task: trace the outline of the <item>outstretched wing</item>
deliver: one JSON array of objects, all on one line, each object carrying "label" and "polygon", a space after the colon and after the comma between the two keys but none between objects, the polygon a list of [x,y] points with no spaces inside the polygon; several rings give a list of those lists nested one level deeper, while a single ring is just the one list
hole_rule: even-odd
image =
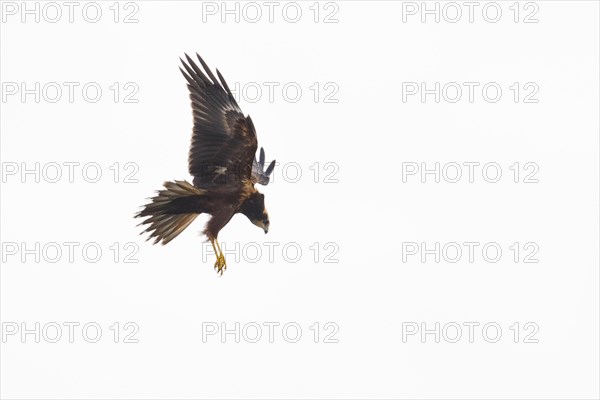
[{"label": "outstretched wing", "polygon": [[205,72],[200,69],[186,53],[187,63],[181,59],[185,71],[179,68],[187,81],[192,105],[194,124],[189,159],[189,173],[194,176],[193,184],[198,188],[215,185],[237,185],[243,180],[250,180],[254,158],[257,148],[257,141],[255,128],[249,116],[245,117],[235,100],[229,88],[221,74],[217,69],[218,81],[201,57],[197,54],[198,59]]},{"label": "outstretched wing", "polygon": [[254,158],[252,170],[252,183],[258,183],[262,185],[268,185],[270,179],[269,177],[273,170],[275,166],[275,160],[272,161],[269,166],[265,171],[264,169],[265,157],[265,153],[263,148],[261,146],[260,154],[260,158],[258,161]]}]

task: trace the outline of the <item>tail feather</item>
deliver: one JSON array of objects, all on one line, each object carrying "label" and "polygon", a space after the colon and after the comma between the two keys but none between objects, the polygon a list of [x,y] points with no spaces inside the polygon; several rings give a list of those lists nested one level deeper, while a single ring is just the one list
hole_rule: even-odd
[{"label": "tail feather", "polygon": [[149,217],[138,225],[150,225],[140,234],[149,233],[147,240],[154,238],[154,245],[161,241],[164,246],[176,237],[192,223],[200,213],[189,212],[189,207],[185,208],[181,208],[181,199],[195,197],[204,194],[204,190],[200,189],[185,181],[177,181],[173,182],[164,182],[165,189],[158,191],[157,195],[151,198],[151,202],[145,205],[143,209],[134,216],[137,218]]}]

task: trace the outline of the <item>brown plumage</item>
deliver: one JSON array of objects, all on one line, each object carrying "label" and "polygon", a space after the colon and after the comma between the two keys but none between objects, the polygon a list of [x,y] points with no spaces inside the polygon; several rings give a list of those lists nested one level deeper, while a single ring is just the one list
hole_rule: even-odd
[{"label": "brown plumage", "polygon": [[264,196],[253,187],[257,183],[267,185],[275,164],[275,160],[264,170],[265,155],[261,147],[259,162],[255,157],[257,146],[256,130],[250,117],[243,114],[221,74],[217,69],[218,81],[201,57],[197,55],[204,73],[186,53],[187,63],[181,59],[184,69],[179,68],[187,81],[192,105],[194,125],[189,156],[189,171],[193,178],[193,185],[185,181],[165,182],[164,187],[135,217],[147,217],[140,225],[148,225],[144,231],[150,234],[148,239],[155,238],[154,243],[167,244],[183,231],[200,213],[209,213],[211,217],[203,232],[211,242],[217,258],[215,268],[221,275],[226,266],[225,260],[217,240],[220,231],[236,213],[242,213],[267,233],[269,226],[269,219],[264,204]]}]

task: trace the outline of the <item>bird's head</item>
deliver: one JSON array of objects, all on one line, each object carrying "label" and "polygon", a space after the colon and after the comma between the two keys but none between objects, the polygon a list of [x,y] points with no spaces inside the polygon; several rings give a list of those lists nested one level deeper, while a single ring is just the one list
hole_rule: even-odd
[{"label": "bird's head", "polygon": [[240,207],[240,212],[246,216],[253,224],[263,229],[266,235],[269,229],[269,217],[266,209],[264,203],[264,194],[257,191],[253,193],[244,201]]}]

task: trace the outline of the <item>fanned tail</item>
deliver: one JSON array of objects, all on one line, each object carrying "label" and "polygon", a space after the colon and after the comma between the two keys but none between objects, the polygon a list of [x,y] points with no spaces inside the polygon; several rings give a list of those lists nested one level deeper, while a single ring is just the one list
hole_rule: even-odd
[{"label": "fanned tail", "polygon": [[137,218],[149,217],[138,225],[149,225],[141,234],[150,233],[148,240],[155,238],[154,244],[162,241],[163,245],[167,244],[176,237],[191,224],[202,211],[200,205],[202,200],[198,197],[206,192],[185,181],[176,181],[174,182],[165,182],[163,185],[166,189],[158,191],[157,195],[151,198],[151,202],[143,206],[144,208],[134,216]]}]

